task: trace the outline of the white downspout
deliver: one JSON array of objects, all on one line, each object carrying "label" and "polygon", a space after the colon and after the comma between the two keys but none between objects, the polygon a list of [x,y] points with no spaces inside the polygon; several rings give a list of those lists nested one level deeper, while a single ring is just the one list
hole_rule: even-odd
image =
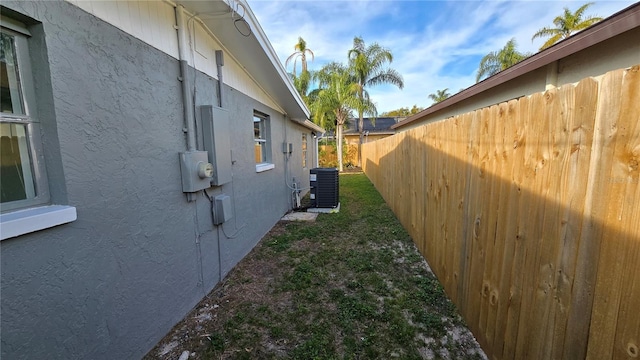
[{"label": "white downspout", "polygon": [[315,148],[316,152],[315,161],[315,166],[313,167],[318,168],[319,166],[319,140],[321,136],[316,134],[315,141]]}]

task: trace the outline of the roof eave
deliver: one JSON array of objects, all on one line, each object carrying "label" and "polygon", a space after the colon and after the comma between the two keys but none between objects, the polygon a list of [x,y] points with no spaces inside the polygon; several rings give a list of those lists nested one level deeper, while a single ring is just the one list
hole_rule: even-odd
[{"label": "roof eave", "polygon": [[312,122],[308,120],[292,119],[295,122],[313,131],[318,132],[318,135],[323,134],[327,131],[323,128]]},{"label": "roof eave", "polygon": [[[209,28],[219,42],[240,64],[257,84],[280,108],[289,118],[305,120],[310,118],[310,112],[303,100],[295,88],[285,69],[251,9],[245,0],[213,0],[201,1],[179,0],[175,3],[182,5],[190,12],[196,15],[202,14],[200,21]],[[223,16],[208,17],[205,15],[215,9],[214,3],[224,3],[230,12],[238,4],[245,9],[243,17],[251,29],[251,33],[248,37],[243,35],[235,28],[234,19],[230,16]]]}]

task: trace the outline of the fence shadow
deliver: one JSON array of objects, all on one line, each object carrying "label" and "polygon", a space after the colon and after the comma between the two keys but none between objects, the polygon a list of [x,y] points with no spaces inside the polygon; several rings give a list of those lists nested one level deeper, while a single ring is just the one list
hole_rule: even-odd
[{"label": "fence shadow", "polygon": [[575,86],[542,93],[411,130],[363,147],[364,170],[412,237],[490,358],[507,359],[596,359],[637,357],[640,330],[640,238],[640,111],[635,104],[640,103],[638,68],[607,74],[600,84],[589,78]]}]

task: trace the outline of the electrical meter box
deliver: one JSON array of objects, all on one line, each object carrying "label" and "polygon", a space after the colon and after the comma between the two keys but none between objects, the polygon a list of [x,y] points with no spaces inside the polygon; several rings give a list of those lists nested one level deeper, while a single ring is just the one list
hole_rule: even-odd
[{"label": "electrical meter box", "polygon": [[188,193],[193,193],[210,187],[210,182],[213,175],[213,166],[208,161],[208,156],[206,151],[189,151],[179,153],[182,181],[183,192]]},{"label": "electrical meter box", "polygon": [[200,117],[202,125],[203,139],[204,149],[209,153],[209,162],[213,165],[214,173],[211,179],[211,185],[219,186],[232,181],[232,165],[230,137],[231,139],[229,114],[227,110],[209,105],[200,106]]}]

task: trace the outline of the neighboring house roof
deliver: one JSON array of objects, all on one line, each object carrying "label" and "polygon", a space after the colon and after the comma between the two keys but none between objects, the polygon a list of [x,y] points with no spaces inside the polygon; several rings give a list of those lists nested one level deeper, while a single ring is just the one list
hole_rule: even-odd
[{"label": "neighboring house roof", "polygon": [[[393,134],[396,132],[390,128],[398,122],[398,118],[392,117],[377,117],[373,122],[371,118],[363,118],[363,131],[372,134]],[[359,134],[359,122],[357,118],[349,119],[348,127],[345,129],[344,134],[347,135]]]},{"label": "neighboring house roof", "polygon": [[[185,9],[194,14],[209,28],[216,38],[245,68],[258,85],[278,103],[282,106],[289,118],[298,122],[307,127],[317,131],[304,121],[310,118],[310,112],[292,82],[251,9],[245,0],[220,0],[206,1],[176,0],[175,4],[184,6]],[[233,9],[237,9],[241,17],[222,16],[213,14],[223,14]],[[240,30],[246,28],[247,23],[251,30],[250,35],[242,34]],[[242,19],[247,22],[243,23]]]},{"label": "neighboring house roof", "polygon": [[488,78],[408,118],[390,127],[395,130],[421,120],[431,114],[459,103],[476,95],[505,83],[516,78],[592,46],[612,38],[630,30],[640,27],[640,3],[636,3],[628,7],[580,32],[520,62],[515,65]]}]

